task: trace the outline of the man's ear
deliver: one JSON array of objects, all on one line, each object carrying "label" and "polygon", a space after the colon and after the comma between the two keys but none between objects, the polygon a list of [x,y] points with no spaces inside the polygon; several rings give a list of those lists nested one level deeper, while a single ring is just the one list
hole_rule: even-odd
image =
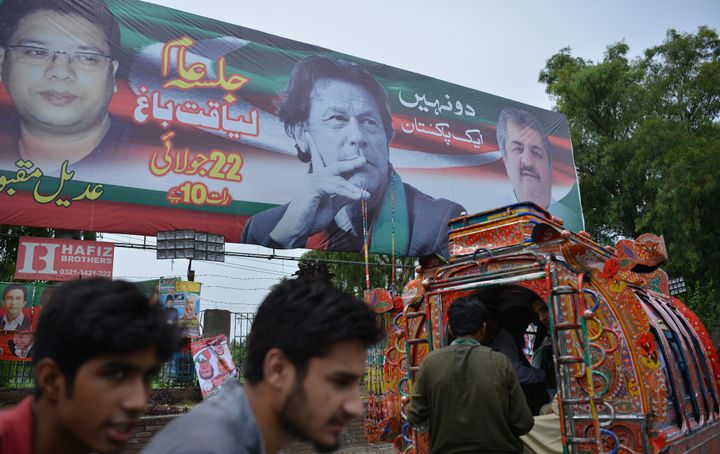
[{"label": "man's ear", "polygon": [[280,349],[276,348],[272,348],[265,355],[263,363],[263,380],[271,387],[277,390],[289,390],[293,385],[295,381],[295,367]]},{"label": "man's ear", "polygon": [[0,48],[0,82],[2,82],[2,75],[3,71],[2,70],[5,57],[5,52],[7,51],[3,48]]},{"label": "man's ear", "polygon": [[112,67],[113,87],[113,93],[117,93],[117,85],[116,78],[115,80],[117,70],[119,66],[119,62],[116,60],[112,60]]},{"label": "man's ear", "polygon": [[310,163],[310,172],[312,172],[312,162],[313,156],[311,151],[309,134],[307,131],[307,125],[304,123],[293,125],[291,133],[297,145],[295,145],[297,157],[302,163]]},{"label": "man's ear", "polygon": [[307,128],[305,122],[294,125],[292,128],[292,134],[297,144],[300,148],[303,153],[310,153],[310,148],[306,130]]},{"label": "man's ear", "polygon": [[487,322],[483,322],[482,326],[481,327],[476,336],[476,339],[480,342],[484,341],[487,335]]},{"label": "man's ear", "polygon": [[35,381],[43,399],[47,399],[51,402],[57,402],[59,398],[66,394],[66,389],[67,383],[63,373],[55,361],[49,358],[43,358],[35,365]]}]

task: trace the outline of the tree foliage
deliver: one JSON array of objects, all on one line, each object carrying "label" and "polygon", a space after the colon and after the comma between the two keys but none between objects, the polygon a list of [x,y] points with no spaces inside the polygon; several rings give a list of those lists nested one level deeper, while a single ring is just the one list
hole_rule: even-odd
[{"label": "tree foliage", "polygon": [[708,291],[698,280],[694,286],[690,288],[685,296],[684,301],[691,310],[698,316],[705,327],[712,333],[713,329],[717,329],[718,321],[720,314],[720,306],[717,305],[717,301],[713,290]]},{"label": "tree foliage", "polygon": [[621,237],[636,237],[645,232],[663,234],[668,245],[669,261],[667,269],[670,275],[683,276],[693,289],[698,281],[711,294],[720,295],[720,212],[717,208],[720,197],[720,41],[716,30],[701,26],[696,33],[685,34],[670,29],[661,44],[646,50],[640,57],[628,59],[629,47],[624,41],[608,46],[602,61],[595,62],[572,55],[570,48],[564,48],[548,59],[539,79],[555,102],[557,110],[567,115],[570,126],[587,228],[594,237],[609,243]]},{"label": "tree foliage", "polygon": [[[35,237],[54,237],[59,231],[51,229],[36,227],[5,225],[0,225],[0,282],[13,280],[15,272],[18,247],[20,237],[26,236]],[[86,240],[96,240],[96,232],[83,232],[83,238]]]},{"label": "tree foliage", "polygon": [[19,239],[22,236],[47,237],[52,237],[52,230],[41,228],[20,226],[0,225],[0,282],[5,281],[11,281],[14,277],[16,266],[16,262]]},{"label": "tree foliage", "polygon": [[[364,255],[359,253],[317,251],[310,251],[302,255],[301,262],[310,262],[318,260],[327,263],[327,267],[332,276],[331,281],[338,289],[362,299],[366,288],[366,279],[364,261]],[[375,254],[370,254],[369,259],[369,271],[371,288],[388,288],[393,283],[396,290],[399,294],[403,287],[414,275],[414,267],[416,259],[408,257],[395,257],[395,281],[392,282],[392,260],[391,256]]]}]

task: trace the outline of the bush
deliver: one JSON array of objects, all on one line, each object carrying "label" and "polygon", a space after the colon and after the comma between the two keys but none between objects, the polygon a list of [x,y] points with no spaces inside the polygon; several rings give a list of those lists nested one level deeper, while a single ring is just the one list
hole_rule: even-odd
[{"label": "bush", "polygon": [[720,309],[717,304],[716,296],[712,290],[704,287],[700,281],[696,281],[694,285],[688,291],[685,303],[698,316],[709,333],[714,332],[717,327],[720,314]]}]

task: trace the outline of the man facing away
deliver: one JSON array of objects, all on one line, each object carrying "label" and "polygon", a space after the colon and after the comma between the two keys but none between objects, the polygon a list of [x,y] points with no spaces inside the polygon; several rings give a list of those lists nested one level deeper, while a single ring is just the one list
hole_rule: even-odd
[{"label": "man facing away", "polygon": [[533,415],[538,415],[541,407],[550,401],[551,397],[549,390],[556,387],[554,370],[550,369],[546,370],[534,367],[529,363],[523,351],[525,331],[533,318],[533,313],[528,302],[521,300],[509,300],[501,305],[500,311],[502,318],[502,327],[491,344],[493,349],[505,355],[510,361],[514,368]]},{"label": "man facing away", "polygon": [[35,396],[26,398],[14,408],[0,412],[0,454],[76,454],[94,452],[98,453],[116,451],[130,438],[147,402],[151,378],[180,342],[176,327],[167,324],[159,306],[150,306],[147,299],[133,284],[96,278],[71,282],[57,288],[41,315],[36,333],[33,361],[35,373]]},{"label": "man facing away", "polygon": [[440,454],[465,453],[521,453],[524,447],[518,436],[528,433],[533,425],[533,418],[511,363],[504,355],[480,344],[486,335],[486,321],[489,311],[475,295],[456,300],[448,310],[449,329],[455,339],[450,346],[432,352],[427,356],[418,373],[414,384],[407,419],[418,430],[430,430],[430,452]]},{"label": "man facing away", "polygon": [[342,428],[353,418],[361,416],[364,410],[360,395],[359,380],[365,374],[367,347],[379,341],[380,333],[373,314],[364,304],[323,282],[299,278],[284,281],[275,286],[259,307],[248,340],[246,362],[244,368],[245,385],[241,386],[235,381],[226,382],[218,396],[202,404],[188,414],[172,422],[153,439],[143,452],[147,454],[245,454],[276,453],[284,446],[296,439],[312,442],[317,450],[327,452],[337,449]]}]

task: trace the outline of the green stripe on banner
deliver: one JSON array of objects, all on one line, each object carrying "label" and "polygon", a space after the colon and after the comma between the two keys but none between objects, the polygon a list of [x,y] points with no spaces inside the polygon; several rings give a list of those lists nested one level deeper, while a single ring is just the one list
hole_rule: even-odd
[{"label": "green stripe on banner", "polygon": [[[228,207],[215,207],[207,205],[197,206],[189,204],[172,204],[167,201],[167,192],[103,184],[103,195],[96,201],[118,202],[150,206],[177,208],[187,210],[246,216],[251,216],[278,205],[273,204],[234,200]],[[21,183],[8,183],[1,190],[6,193],[11,189],[32,193],[37,186],[39,194],[48,196],[56,192],[61,178],[44,176],[38,186],[36,181],[32,180]],[[84,192],[88,182],[74,181],[70,180],[65,182],[59,194],[51,203],[58,199],[70,199]],[[16,176],[16,173],[0,170],[0,175],[10,179]],[[81,200],[73,203],[89,203]]]},{"label": "green stripe on banner", "polygon": [[[148,46],[176,37],[186,35],[193,36],[195,41],[233,36],[248,40],[247,45],[227,54],[227,74],[241,74],[251,80],[243,89],[260,95],[275,96],[285,89],[291,71],[295,63],[308,55],[317,54],[320,48],[297,42],[298,45],[306,48],[301,50],[285,49],[249,40],[243,36],[251,30],[241,26],[220,22],[191,14],[154,5],[119,2],[110,6],[121,24],[121,34],[123,48],[133,53]],[[401,91],[408,93],[421,92],[438,99],[442,99],[446,93],[458,98],[470,95],[472,91],[464,87],[447,83],[443,93],[434,94],[427,89],[435,84],[435,80],[420,74],[413,74],[416,78],[401,84],[397,79],[396,68],[387,67],[359,58],[329,50],[321,49],[324,55],[356,62],[373,68],[375,77],[388,92],[391,105],[396,108],[400,107],[400,103],[395,94]],[[497,119],[479,118],[475,117],[472,122],[494,125]],[[440,113],[436,118],[457,119],[450,113]],[[139,32],[136,22],[141,20],[147,33]],[[235,55],[251,54],[253,58],[240,58]],[[447,91],[448,86],[453,88]]]}]

